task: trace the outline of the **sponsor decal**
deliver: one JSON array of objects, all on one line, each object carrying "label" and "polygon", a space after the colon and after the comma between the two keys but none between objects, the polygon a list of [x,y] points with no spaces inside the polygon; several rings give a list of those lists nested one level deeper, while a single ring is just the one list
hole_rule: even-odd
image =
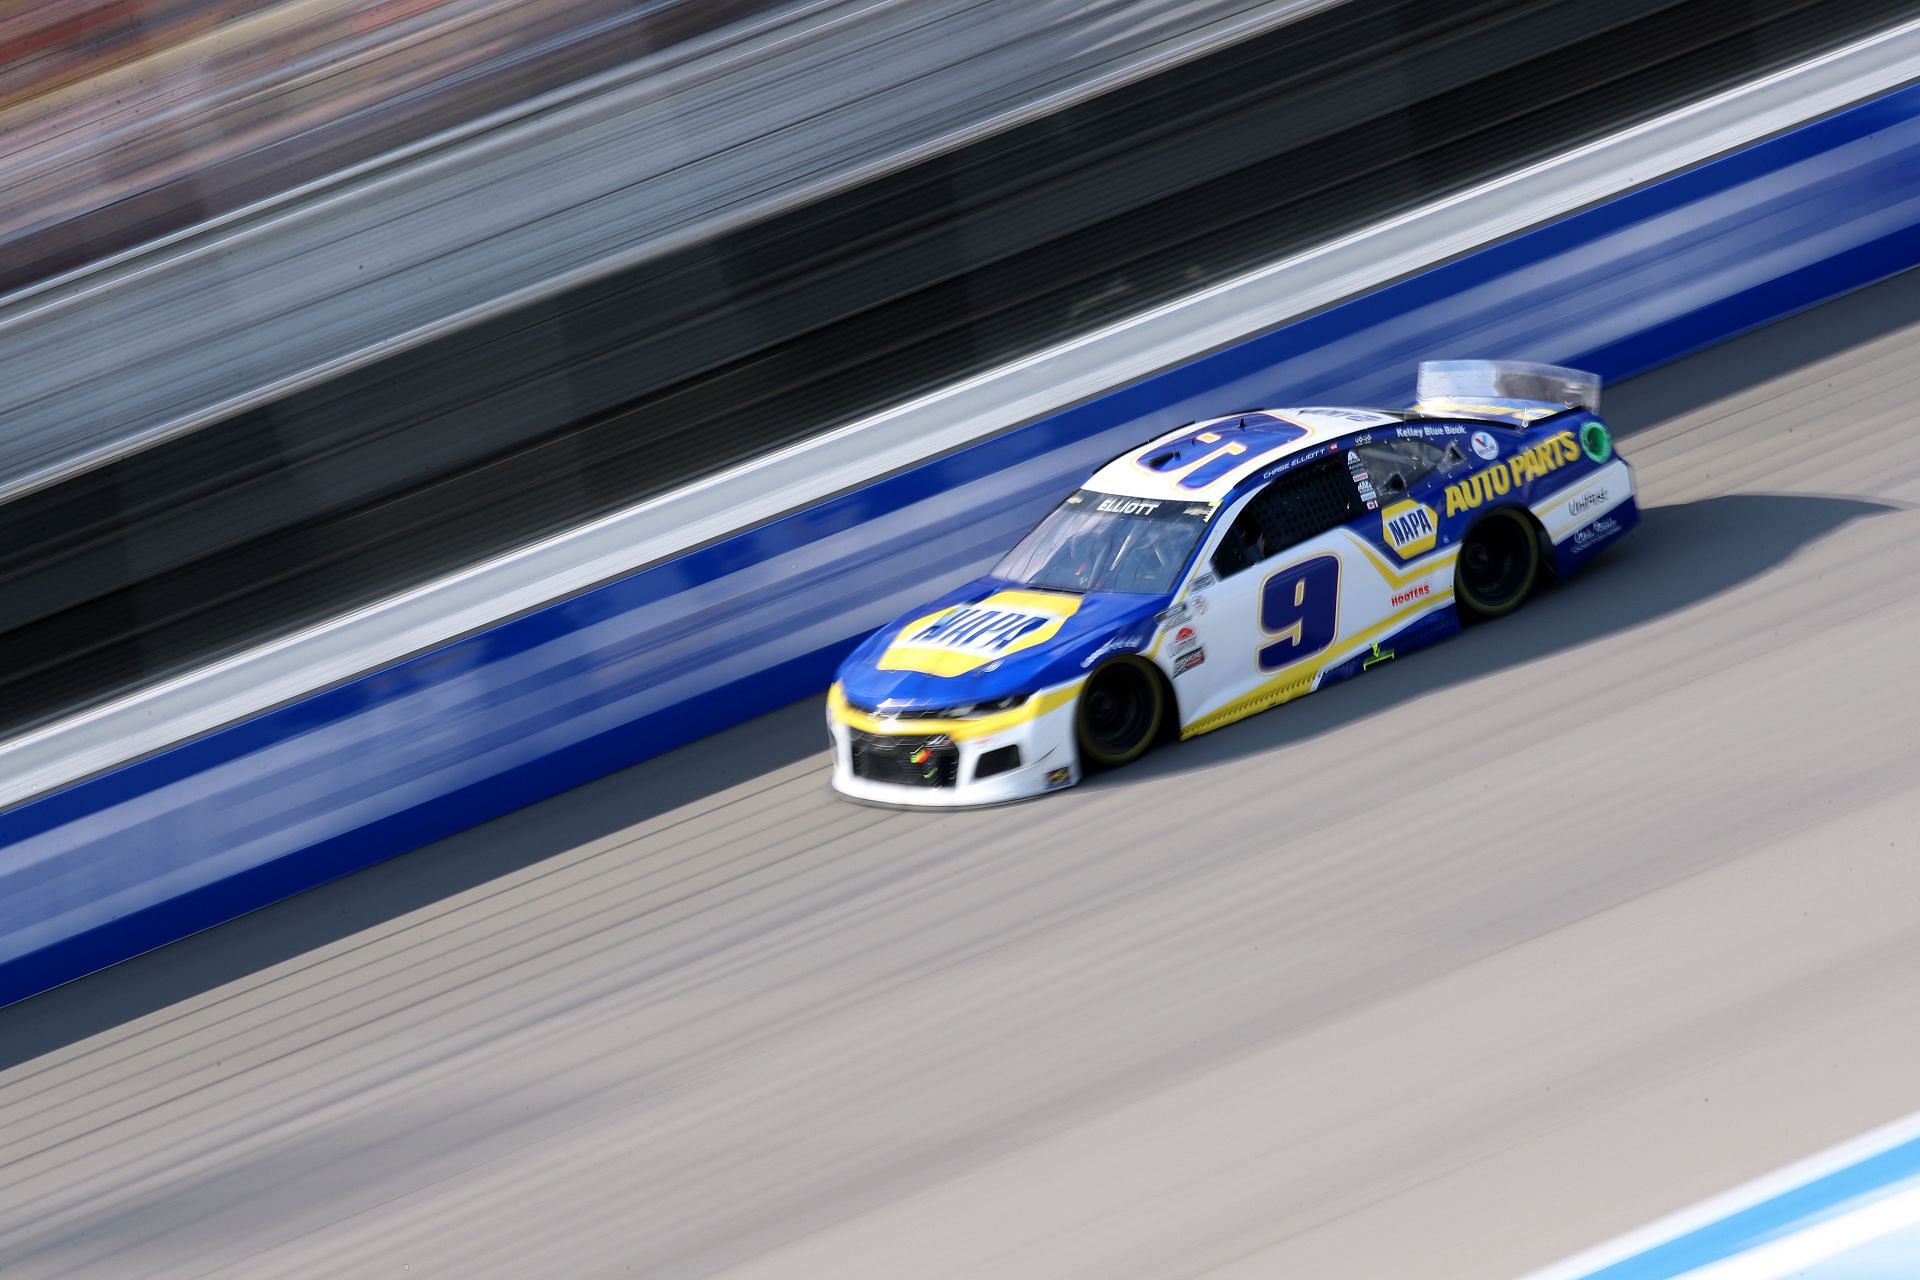
[{"label": "sponsor decal", "polygon": [[1131,637],[1117,636],[1108,639],[1084,658],[1079,665],[1083,670],[1089,668],[1109,654],[1117,651],[1130,650],[1138,647]]},{"label": "sponsor decal", "polygon": [[1381,644],[1377,641],[1372,644],[1370,656],[1363,660],[1362,667],[1363,672],[1375,665],[1392,660],[1396,653],[1392,650],[1383,650]]},{"label": "sponsor decal", "polygon": [[1491,461],[1497,458],[1499,454],[1498,444],[1493,435],[1485,430],[1475,430],[1470,437],[1470,447],[1477,456],[1486,461]]},{"label": "sponsor decal", "polygon": [[1190,603],[1195,614],[1203,617],[1208,611],[1208,605],[1207,598],[1202,595],[1195,595],[1190,598]]},{"label": "sponsor decal", "polygon": [[1178,624],[1187,621],[1191,612],[1187,604],[1183,602],[1178,602],[1170,606],[1160,614],[1160,620],[1169,624]]},{"label": "sponsor decal", "polygon": [[1396,428],[1393,433],[1396,437],[1404,439],[1423,439],[1457,437],[1467,434],[1467,427],[1455,424],[1437,425],[1409,426]]},{"label": "sponsor decal", "polygon": [[1171,645],[1174,656],[1179,656],[1199,646],[1200,641],[1193,627],[1189,626],[1182,626],[1177,630],[1172,639]]},{"label": "sponsor decal", "polygon": [[1172,665],[1173,675],[1176,677],[1204,663],[1206,658],[1204,648],[1197,647],[1175,658]]},{"label": "sponsor decal", "polygon": [[1115,497],[1106,497],[1101,499],[1096,508],[1100,512],[1128,515],[1151,515],[1163,502],[1152,500],[1131,499]]},{"label": "sponsor decal", "polygon": [[1375,498],[1369,497],[1364,499],[1365,505],[1368,510],[1377,510],[1379,504]]},{"label": "sponsor decal", "polygon": [[926,674],[949,676],[971,672],[1051,639],[1080,605],[1077,597],[1023,590],[1005,590],[976,603],[949,607],[910,622],[898,633],[876,663],[877,669],[917,671]]},{"label": "sponsor decal", "polygon": [[1500,462],[1480,470],[1446,489],[1446,515],[1450,517],[1462,511],[1471,510],[1508,493],[1513,489],[1547,475],[1580,458],[1583,454],[1571,431],[1563,431],[1534,447],[1514,454]]},{"label": "sponsor decal", "polygon": [[909,763],[918,768],[923,779],[932,780],[939,774],[939,767],[934,754],[935,748],[946,744],[947,740],[943,736],[926,741],[908,756]]},{"label": "sponsor decal", "polygon": [[1218,578],[1210,569],[1196,575],[1191,583],[1192,590],[1198,592],[1206,589],[1216,584]]},{"label": "sponsor decal", "polygon": [[1388,544],[1404,559],[1432,550],[1436,542],[1437,522],[1434,511],[1425,504],[1408,500],[1393,504],[1381,512],[1383,535]]},{"label": "sponsor decal", "polygon": [[1597,487],[1585,491],[1568,500],[1564,507],[1569,517],[1578,517],[1586,512],[1608,504],[1610,495],[1605,487]]},{"label": "sponsor decal", "polygon": [[1422,583],[1415,586],[1394,594],[1390,597],[1390,605],[1396,607],[1427,596],[1431,593],[1430,584]]},{"label": "sponsor decal", "polygon": [[1006,650],[1021,638],[1043,627],[1051,620],[1045,616],[983,608],[961,608],[934,620],[907,635],[907,643],[961,649],[981,649],[997,652]]},{"label": "sponsor decal", "polygon": [[1376,499],[1377,495],[1371,483],[1370,473],[1366,469],[1356,453],[1350,452],[1347,456],[1350,475],[1362,500]]},{"label": "sponsor decal", "polygon": [[1066,767],[1060,767],[1049,770],[1045,776],[1045,784],[1049,787],[1060,787],[1068,784],[1071,776],[1070,769]]},{"label": "sponsor decal", "polygon": [[1584,425],[1580,432],[1580,445],[1586,456],[1596,463],[1606,462],[1612,453],[1610,435],[1606,427],[1597,420]]},{"label": "sponsor decal", "polygon": [[1619,522],[1611,516],[1604,516],[1577,531],[1572,537],[1576,547],[1585,547],[1618,533],[1621,528]]}]

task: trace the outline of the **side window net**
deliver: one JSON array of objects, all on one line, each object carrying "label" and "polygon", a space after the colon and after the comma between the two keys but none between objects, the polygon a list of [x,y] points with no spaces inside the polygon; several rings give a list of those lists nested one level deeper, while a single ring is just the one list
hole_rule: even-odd
[{"label": "side window net", "polygon": [[1336,457],[1308,464],[1280,478],[1252,499],[1223,537],[1213,557],[1214,570],[1222,579],[1354,518],[1362,509],[1344,462]]}]

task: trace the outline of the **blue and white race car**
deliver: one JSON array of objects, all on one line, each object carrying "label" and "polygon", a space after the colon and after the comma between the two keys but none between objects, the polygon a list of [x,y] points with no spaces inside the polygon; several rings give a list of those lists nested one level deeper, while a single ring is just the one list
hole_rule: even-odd
[{"label": "blue and white race car", "polygon": [[878,631],[845,660],[827,696],[836,789],[855,799],[926,807],[1002,803],[1074,784],[1088,768],[1124,765],[1162,738],[1195,736],[1353,675],[1458,630],[1465,618],[1495,618],[1519,607],[1547,571],[1564,578],[1638,522],[1633,476],[1598,414],[1598,378],[1572,369],[1497,360],[1423,363],[1413,409],[1291,408],[1247,412],[1185,426],[1108,463],[1034,528],[991,572]]}]

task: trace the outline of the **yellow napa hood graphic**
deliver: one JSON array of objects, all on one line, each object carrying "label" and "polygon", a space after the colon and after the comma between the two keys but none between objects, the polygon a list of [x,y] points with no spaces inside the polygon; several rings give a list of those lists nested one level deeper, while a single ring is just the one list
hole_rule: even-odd
[{"label": "yellow napa hood graphic", "polygon": [[990,662],[1047,642],[1080,607],[1080,597],[1041,591],[1004,590],[976,603],[951,606],[915,619],[900,630],[876,663],[877,669],[916,672],[940,677],[966,674]]}]

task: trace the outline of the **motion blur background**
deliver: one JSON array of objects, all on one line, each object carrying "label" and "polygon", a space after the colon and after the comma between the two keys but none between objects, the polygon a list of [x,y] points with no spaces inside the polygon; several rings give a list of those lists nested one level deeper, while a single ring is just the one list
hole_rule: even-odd
[{"label": "motion blur background", "polygon": [[779,6],[771,0],[369,0],[295,0],[287,3],[193,0],[25,0],[0,19],[0,131],[9,197],[0,227],[0,289],[17,287],[220,214],[612,66]]},{"label": "motion blur background", "polygon": [[[1314,1274],[1484,1276],[1536,1264],[1910,1106],[1911,875],[1890,849],[1912,829],[1910,680],[1873,657],[1898,608],[1857,565],[1912,572],[1911,328],[1920,319],[1911,274],[1607,393],[1651,500],[1642,553],[1538,611],[1311,708],[1217,736],[1036,810],[935,819],[852,811],[822,796],[817,705],[738,707],[765,719],[0,1012],[0,1274],[357,1273],[404,1255],[461,1273],[695,1275],[771,1257],[774,1274],[934,1274],[911,1242],[935,1235],[977,1274],[1181,1274],[1281,1258]],[[1447,203],[1805,68],[1893,42],[1910,0],[17,0],[0,23],[0,823],[0,971],[60,950],[60,981],[385,855],[338,852],[396,812],[393,850],[459,830],[434,789],[478,743],[508,753],[587,701],[551,672],[645,667],[730,617],[680,551],[755,568],[727,536],[879,477],[776,496],[762,513],[690,526],[683,546],[494,596],[497,568],[624,513],[795,458],[836,431],[1404,218],[1412,241]],[[566,599],[582,634],[613,614],[588,589],[652,567],[672,580],[658,648],[574,649],[495,677],[494,628]],[[363,784],[310,698],[327,692],[432,735],[399,775]],[[1418,256],[1312,302],[1266,297],[1261,324],[1172,351],[1125,382],[1486,247],[1437,239]],[[1086,1175],[1114,1163],[1082,1121],[1167,1149],[1206,1136],[1133,1203]],[[1814,106],[1767,98],[1766,121],[1689,166],[1920,78],[1906,54]],[[1749,1142],[1655,1106],[1705,1071],[1779,1127]],[[1540,770],[1581,779],[1558,832],[1489,788]],[[1496,762],[1461,774],[1380,776],[1413,743]],[[757,591],[798,610],[818,565],[780,549]],[[975,561],[1000,526],[981,515],[981,544],[891,569],[902,592]],[[938,464],[958,445],[907,417],[883,447]],[[1251,1055],[1271,1055],[1229,1090],[1243,1133],[1196,1096]],[[1112,383],[977,424],[999,439]],[[1550,215],[1604,205],[1657,172],[1593,183]],[[1531,990],[1538,973],[1572,974],[1599,1017]],[[1790,257],[1736,207],[1718,238]],[[220,757],[215,738],[280,715],[274,738]],[[385,619],[464,590],[438,630]],[[1845,841],[1876,852],[1813,877],[1812,852]],[[1007,521],[1053,495],[1039,481],[992,509]],[[1912,236],[1903,187],[1878,241]],[[1536,314],[1569,325],[1592,303],[1568,295]],[[1663,1132],[1699,1140],[1642,1169]],[[1055,1216],[1010,1211],[1064,1185]],[[1584,1177],[1592,1213],[1549,1194]],[[1021,1221],[1003,1251],[973,1225]],[[1519,207],[1494,242],[1549,218]]]},{"label": "motion blur background", "polygon": [[[854,416],[1627,125],[1861,34],[1905,11],[1899,0],[1538,0],[1197,3],[904,0],[888,4],[469,2],[90,5],[68,0],[8,18],[5,248],[3,277],[16,284],[193,224],[614,63],[731,33],[732,45],[683,49],[672,94],[612,123],[582,186],[562,186],[588,126],[508,162],[532,187],[481,187],[477,161],[421,209],[425,244],[396,281],[469,273],[474,288],[395,315],[396,298],[352,293],[385,216],[378,205],[288,251],[298,288],[273,271],[204,258],[172,273],[200,277],[141,310],[103,293],[0,299],[0,411],[0,593],[0,732],[29,729],[836,426]],[[595,276],[312,385],[297,385],[308,368],[492,300],[488,270],[529,251],[473,205],[511,200],[512,224],[588,238],[580,258],[544,264]],[[1139,77],[1125,89],[1055,106],[1047,99],[1116,72]],[[336,344],[276,362],[319,317],[335,325]],[[754,188],[782,182],[795,194],[778,212],[752,218]],[[693,64],[734,53],[757,94]],[[1034,103],[1053,108],[978,137],[964,129]],[[751,142],[769,143],[741,190],[730,159]],[[849,184],[847,168],[885,170]]]}]

